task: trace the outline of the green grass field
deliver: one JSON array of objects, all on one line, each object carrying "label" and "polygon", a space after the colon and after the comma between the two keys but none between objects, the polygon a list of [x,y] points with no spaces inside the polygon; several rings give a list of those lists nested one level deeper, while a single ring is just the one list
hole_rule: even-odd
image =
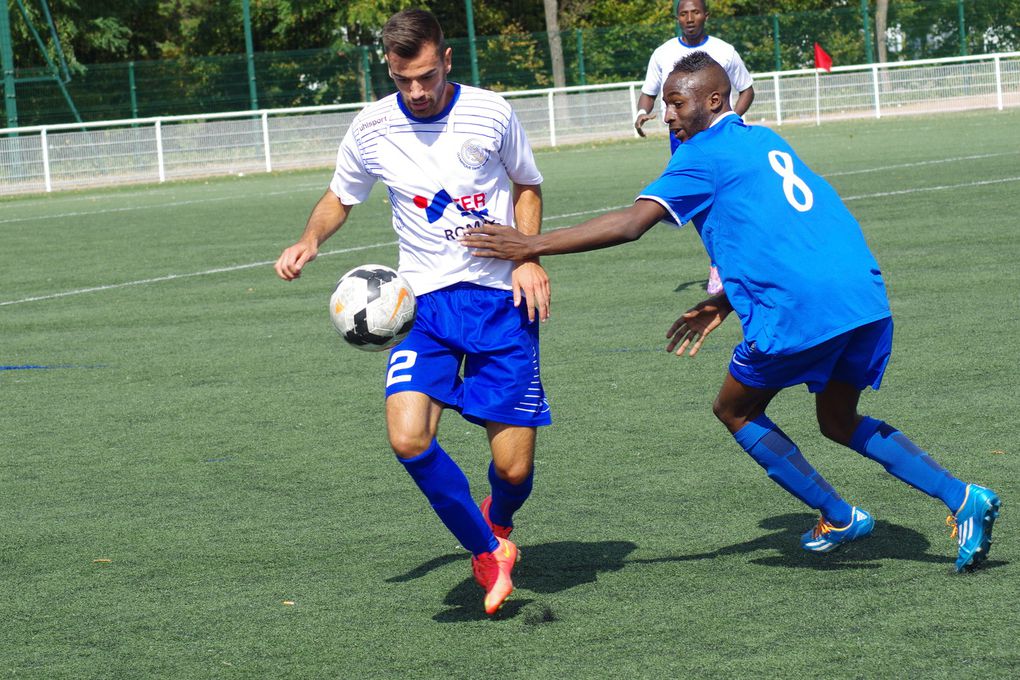
[{"label": "green grass field", "polygon": [[[329,325],[326,302],[337,275],[362,262],[396,263],[384,191],[377,191],[296,283],[277,281],[270,264],[296,237],[330,177],[325,170],[3,200],[0,204],[0,562],[3,576],[0,678],[251,678],[1010,677],[1020,668],[1020,547],[1012,503],[1020,498],[1017,345],[1020,323],[1017,220],[1020,177],[1019,111],[788,126],[782,130],[812,167],[829,177],[860,221],[885,273],[896,321],[896,350],[881,391],[864,395],[862,410],[898,426],[961,478],[994,487],[1005,503],[991,557],[981,571],[957,576],[943,506],[887,476],[880,466],[821,438],[814,423],[812,399],[802,387],[780,394],[769,413],[848,500],[869,509],[878,521],[873,538],[826,557],[803,554],[796,539],[815,521],[811,512],[774,485],[713,418],[710,408],[740,328],[732,318],[693,360],[664,353],[665,329],[701,296],[708,263],[694,231],[657,227],[634,245],[545,260],[553,282],[553,319],[543,327],[543,375],[556,422],[540,432],[535,493],[517,518],[522,561],[515,572],[516,592],[493,620],[484,615],[466,554],[442,526],[387,447],[382,411],[383,357],[345,347]],[[547,229],[561,227],[630,201],[666,162],[664,133],[652,140],[542,151]],[[440,438],[484,497],[487,450],[483,432],[448,412]]]}]

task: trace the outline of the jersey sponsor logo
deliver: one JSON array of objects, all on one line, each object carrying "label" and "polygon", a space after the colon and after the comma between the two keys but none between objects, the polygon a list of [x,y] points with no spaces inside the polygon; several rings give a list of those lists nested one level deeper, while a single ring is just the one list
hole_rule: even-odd
[{"label": "jersey sponsor logo", "polygon": [[487,161],[489,157],[489,150],[482,145],[482,142],[476,139],[468,139],[463,144],[457,155],[459,160],[466,168],[474,170],[482,167]]},{"label": "jersey sponsor logo", "polygon": [[[452,204],[459,210],[461,217],[474,218],[477,223],[493,223],[486,206],[487,198],[485,192],[465,195],[454,200],[445,189],[441,189],[430,200],[423,196],[415,196],[413,202],[416,207],[424,210],[429,224],[434,224],[442,218],[448,206]],[[446,230],[448,239],[453,239],[457,237],[452,230]],[[462,227],[457,229],[462,231]]]},{"label": "jersey sponsor logo", "polygon": [[441,189],[438,193],[434,195],[431,201],[423,196],[415,196],[413,200],[415,206],[426,211],[426,216],[429,223],[433,224],[441,218],[448,205],[452,202],[452,198],[445,189]]}]

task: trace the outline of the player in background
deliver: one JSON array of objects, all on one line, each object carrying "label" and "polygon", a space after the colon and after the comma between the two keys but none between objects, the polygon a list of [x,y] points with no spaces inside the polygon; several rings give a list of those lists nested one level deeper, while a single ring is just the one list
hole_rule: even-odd
[{"label": "player in background", "polygon": [[502,227],[482,227],[461,240],[475,255],[522,259],[601,248],[635,240],[662,219],[679,226],[692,220],[708,251],[721,264],[724,292],[706,299],[682,315],[667,331],[667,351],[695,356],[707,336],[734,310],[742,323],[744,339],[735,349],[713,411],[742,447],[781,487],[822,514],[818,524],[800,538],[803,549],[822,554],[871,533],[874,523],[869,513],[846,502],[803,456],[797,447],[764,413],[770,401],[781,389],[803,383],[815,394],[818,424],[823,435],[883,465],[890,474],[946,504],[959,546],[956,571],[972,568],[987,557],[1000,502],[992,490],[958,480],[903,434],[885,422],[858,413],[860,392],[867,386],[878,389],[891,352],[893,326],[883,279],[859,226],[830,184],[809,169],[781,137],[764,127],[746,125],[729,107],[729,81],[724,70],[704,52],[696,52],[680,61],[665,83],[664,102],[669,130],[684,142],[659,177],[627,208],[600,216],[573,227],[530,238]]},{"label": "player in background", "polygon": [[[406,10],[393,15],[383,27],[382,39],[389,72],[398,92],[365,107],[352,122],[339,147],[335,172],[328,189],[315,206],[299,241],[284,250],[275,265],[278,275],[288,282],[298,277],[325,241],[344,224],[353,206],[365,201],[377,180],[387,185],[399,247],[399,269],[417,295],[418,315],[410,336],[391,350],[386,379],[386,421],[390,446],[445,525],[471,554],[474,577],[485,590],[484,611],[494,614],[512,590],[511,571],[519,554],[509,538],[514,515],[532,491],[536,426],[550,424],[550,413],[540,379],[538,323],[549,316],[549,279],[536,259],[515,263],[473,256],[456,241],[466,228],[489,222],[515,225],[522,233],[539,234],[542,214],[541,176],[524,131],[509,104],[495,93],[447,81],[452,56],[436,17],[424,10]],[[436,440],[440,417],[445,408],[454,408],[468,420],[486,428],[492,456],[488,474],[492,494],[478,507],[473,500],[466,475]]]},{"label": "player in background", "polygon": [[[665,42],[652,53],[638,102],[638,110],[634,126],[640,136],[644,137],[643,125],[656,116],[651,113],[668,75],[679,60],[694,51],[706,52],[725,69],[732,87],[731,91],[738,93],[737,101],[733,104],[733,110],[741,117],[750,107],[754,98],[753,79],[735,48],[728,43],[705,32],[705,24],[709,15],[705,0],[679,0],[676,6],[676,16],[682,35]],[[706,289],[710,296],[723,291],[716,261],[711,261]],[[681,143],[672,133],[669,138],[671,156]]]}]

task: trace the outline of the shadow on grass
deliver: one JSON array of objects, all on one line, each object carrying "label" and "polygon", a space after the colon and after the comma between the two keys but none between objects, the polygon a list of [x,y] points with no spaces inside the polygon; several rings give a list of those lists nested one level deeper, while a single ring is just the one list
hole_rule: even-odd
[{"label": "shadow on grass", "polygon": [[[917,531],[883,520],[877,520],[871,536],[827,554],[815,554],[804,551],[800,546],[800,537],[816,520],[816,516],[802,513],[792,513],[768,518],[760,522],[759,527],[773,532],[751,540],[703,553],[668,557],[630,560],[634,563],[680,562],[709,559],[729,555],[749,554],[765,550],[780,553],[750,559],[751,563],[768,566],[822,570],[877,569],[881,567],[877,560],[896,559],[944,565],[951,568],[955,560],[956,543],[947,537],[945,551],[937,554],[929,551],[931,543]],[[990,560],[982,564],[981,570],[1003,566],[1009,562]]]},{"label": "shadow on grass", "polygon": [[[600,573],[619,571],[628,564],[626,557],[638,547],[634,542],[624,541],[580,542],[576,540],[521,546],[521,560],[514,570],[514,583],[517,588],[541,594],[557,593],[583,584],[595,582]],[[482,610],[482,591],[472,578],[468,577],[454,587],[444,598],[444,603],[448,608],[432,617],[439,622],[462,622],[488,618]],[[389,578],[386,582],[404,582],[422,577],[433,570],[454,562],[463,562],[465,570],[470,569],[466,555],[458,553],[443,556],[430,560],[404,574]],[[534,600],[512,597],[495,616],[491,617],[495,620],[513,618],[521,614],[523,608]],[[533,608],[525,613],[525,622],[537,625],[555,621],[555,616],[547,607],[540,610]]]},{"label": "shadow on grass", "polygon": [[[883,520],[877,520],[873,535],[828,554],[812,554],[801,549],[799,540],[802,533],[816,521],[816,516],[804,513],[792,513],[763,519],[758,526],[771,532],[751,540],[701,553],[653,558],[627,559],[638,546],[630,541],[581,542],[567,541],[522,546],[521,561],[514,570],[514,583],[518,590],[495,616],[489,617],[482,610],[482,591],[470,576],[448,591],[443,603],[447,608],[432,616],[436,622],[455,623],[487,619],[502,620],[523,616],[523,623],[536,625],[554,622],[557,618],[549,607],[526,607],[537,600],[520,598],[520,589],[540,594],[558,593],[583,584],[595,582],[599,574],[618,571],[631,564],[682,563],[733,555],[750,555],[764,551],[774,553],[749,559],[750,563],[771,567],[821,570],[880,569],[879,560],[895,559],[943,565],[951,572],[955,558],[955,541],[946,540],[945,552],[930,553],[931,543],[920,532]],[[407,582],[424,576],[434,570],[455,562],[462,562],[465,570],[470,570],[467,554],[461,552],[434,558],[403,574],[386,579],[391,583]],[[991,559],[981,565],[981,571],[1008,565],[1008,561]]]},{"label": "shadow on grass", "polygon": [[683,292],[693,287],[700,289],[703,293],[707,287],[708,279],[700,279],[681,283],[674,289],[674,292]]}]

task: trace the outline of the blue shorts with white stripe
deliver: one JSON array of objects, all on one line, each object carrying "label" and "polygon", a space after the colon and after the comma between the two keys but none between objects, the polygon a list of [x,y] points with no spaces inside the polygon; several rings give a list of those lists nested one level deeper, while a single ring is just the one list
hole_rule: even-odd
[{"label": "blue shorts with white stripe", "polygon": [[477,424],[493,422],[522,426],[542,426],[551,424],[550,410],[540,378],[538,322],[529,322],[525,305],[514,307],[512,292],[465,283],[460,283],[418,297],[416,323],[407,338],[391,350],[387,371],[386,396],[404,391],[421,392],[458,411],[468,420]]}]

